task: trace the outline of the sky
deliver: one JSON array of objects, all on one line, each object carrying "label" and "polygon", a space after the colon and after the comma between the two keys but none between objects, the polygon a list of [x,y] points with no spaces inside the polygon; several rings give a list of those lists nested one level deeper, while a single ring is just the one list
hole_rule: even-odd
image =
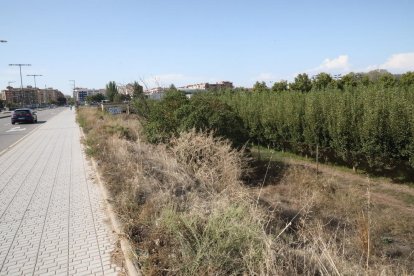
[{"label": "sky", "polygon": [[22,67],[23,85],[34,85],[34,79],[27,74],[42,74],[35,79],[38,87],[54,87],[70,95],[74,79],[77,87],[103,88],[110,80],[122,85],[136,80],[148,87],[167,86],[173,83],[177,86],[202,82],[232,81],[235,86],[251,87],[256,81],[264,81],[269,85],[276,81],[293,79],[297,74],[305,72],[311,76],[323,71],[332,74],[344,74],[348,72],[361,72],[377,69],[385,69],[393,73],[401,73],[414,70],[414,1],[410,0],[346,0],[341,1],[331,0],[293,0],[289,1],[267,0],[103,0],[0,0],[0,40],[7,40],[7,43],[0,43],[0,89],[5,89],[9,82],[15,87],[20,87],[19,67],[13,67],[8,64],[22,63],[31,64],[31,67]]}]

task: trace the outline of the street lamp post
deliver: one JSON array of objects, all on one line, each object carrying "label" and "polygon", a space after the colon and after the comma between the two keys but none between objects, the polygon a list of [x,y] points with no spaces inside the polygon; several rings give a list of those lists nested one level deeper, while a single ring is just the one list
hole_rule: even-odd
[{"label": "street lamp post", "polygon": [[31,66],[31,64],[9,64],[9,66],[19,66],[20,70],[21,87],[22,90],[23,88],[22,78],[21,67],[24,66]]},{"label": "street lamp post", "polygon": [[35,89],[36,87],[37,89],[36,84],[36,77],[38,76],[42,76],[44,75],[34,74],[30,74],[26,76],[33,76],[34,80]]},{"label": "street lamp post", "polygon": [[6,40],[0,40],[0,43],[6,43],[8,41]]}]

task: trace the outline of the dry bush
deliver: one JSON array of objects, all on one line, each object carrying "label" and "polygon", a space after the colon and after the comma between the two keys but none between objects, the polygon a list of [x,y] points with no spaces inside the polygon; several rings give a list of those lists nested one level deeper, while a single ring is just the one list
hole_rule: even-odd
[{"label": "dry bush", "polygon": [[202,183],[207,191],[212,194],[216,194],[228,190],[231,192],[239,190],[242,185],[241,179],[243,174],[247,172],[247,160],[242,151],[234,150],[229,141],[220,138],[214,137],[213,133],[204,133],[196,132],[194,129],[186,133],[182,133],[178,138],[174,138],[171,142],[171,150],[175,159]]}]

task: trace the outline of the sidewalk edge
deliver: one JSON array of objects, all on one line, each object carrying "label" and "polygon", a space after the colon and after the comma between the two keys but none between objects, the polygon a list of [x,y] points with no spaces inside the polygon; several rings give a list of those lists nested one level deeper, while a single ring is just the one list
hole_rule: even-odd
[{"label": "sidewalk edge", "polygon": [[[130,256],[133,254],[132,248],[123,231],[122,230],[121,224],[118,219],[116,215],[110,202],[110,198],[108,194],[108,191],[105,186],[103,182],[102,177],[98,169],[98,166],[94,158],[90,157],[90,158],[96,179],[98,183],[101,193],[106,204],[107,213],[111,222],[112,227],[116,234],[120,242],[122,252],[125,260],[127,271],[129,276],[140,276],[142,275],[139,270],[134,264]],[[82,128],[78,125],[83,139],[85,135]],[[85,146],[81,143],[83,148]]]}]

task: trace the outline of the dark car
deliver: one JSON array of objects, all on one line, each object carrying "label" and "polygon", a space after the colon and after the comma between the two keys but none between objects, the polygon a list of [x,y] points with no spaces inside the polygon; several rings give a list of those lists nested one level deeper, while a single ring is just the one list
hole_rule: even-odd
[{"label": "dark car", "polygon": [[26,108],[22,109],[17,109],[13,111],[11,118],[11,123],[14,124],[17,122],[19,123],[24,122],[33,123],[37,123],[37,116],[36,112],[30,109]]}]

